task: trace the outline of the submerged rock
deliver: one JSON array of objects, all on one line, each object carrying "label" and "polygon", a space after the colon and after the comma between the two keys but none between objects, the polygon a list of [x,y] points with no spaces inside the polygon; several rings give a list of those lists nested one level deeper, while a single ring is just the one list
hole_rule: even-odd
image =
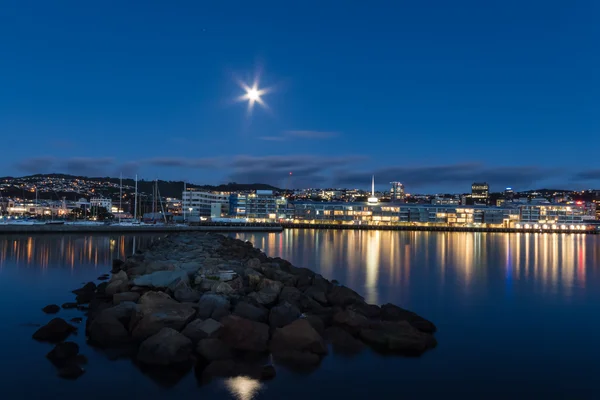
[{"label": "submerged rock", "polygon": [[55,342],[59,342],[64,340],[71,334],[77,331],[77,328],[67,323],[64,319],[60,318],[54,318],[47,324],[39,328],[33,335],[33,339],[40,341]]},{"label": "submerged rock", "polygon": [[269,338],[269,327],[268,325],[233,315],[225,317],[221,321],[223,327],[221,333],[222,340],[233,349],[256,352],[262,352],[266,351]]}]

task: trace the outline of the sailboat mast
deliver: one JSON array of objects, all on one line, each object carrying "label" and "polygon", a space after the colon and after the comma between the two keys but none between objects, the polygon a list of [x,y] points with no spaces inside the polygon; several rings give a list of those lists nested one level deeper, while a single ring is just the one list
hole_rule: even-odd
[{"label": "sailboat mast", "polygon": [[135,176],[135,187],[134,206],[134,221],[137,221],[137,196],[138,198],[137,189],[137,184],[138,186],[137,177],[137,173]]},{"label": "sailboat mast", "polygon": [[123,198],[122,191],[122,172],[120,175],[120,190],[119,207],[119,211],[118,209],[119,215],[119,224],[121,221],[122,203],[122,196]]},{"label": "sailboat mast", "polygon": [[182,197],[182,203],[183,219],[184,224],[186,220],[186,208],[184,202],[186,192],[187,188],[186,186],[186,182],[184,179],[184,189]]}]

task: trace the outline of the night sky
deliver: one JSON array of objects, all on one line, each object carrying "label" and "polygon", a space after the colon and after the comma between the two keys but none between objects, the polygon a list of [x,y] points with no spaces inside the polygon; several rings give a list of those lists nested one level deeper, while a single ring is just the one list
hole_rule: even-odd
[{"label": "night sky", "polygon": [[[510,185],[519,191],[538,187],[600,188],[600,112],[600,2],[594,0],[462,1],[133,1],[44,1],[4,0],[0,14],[0,176],[56,172],[95,176],[118,175],[177,180],[185,179],[195,183],[260,182],[284,186],[291,170],[293,187],[369,187],[372,173],[382,190],[391,179],[404,182],[408,192],[467,192],[472,181],[488,181],[495,191]],[[238,80],[251,84],[259,74],[259,88],[272,88],[262,98],[269,109],[256,105],[249,115],[246,102],[235,101],[243,92]]]}]

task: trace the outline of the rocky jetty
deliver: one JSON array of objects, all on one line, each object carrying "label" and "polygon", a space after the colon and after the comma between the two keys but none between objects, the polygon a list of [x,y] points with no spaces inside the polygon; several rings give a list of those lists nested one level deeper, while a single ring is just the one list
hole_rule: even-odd
[{"label": "rocky jetty", "polygon": [[[98,285],[91,282],[73,292],[79,308],[87,312],[86,333],[89,344],[133,359],[138,366],[155,372],[165,367],[171,372],[177,370],[186,371],[195,366],[197,376],[204,379],[220,376],[246,375],[260,379],[272,379],[276,372],[273,363],[298,368],[315,368],[328,353],[330,345],[334,352],[357,353],[367,346],[384,353],[417,356],[436,346],[434,324],[414,313],[391,304],[379,305],[367,304],[359,294],[308,269],[296,267],[281,258],[270,258],[249,242],[215,234],[197,233],[182,233],[169,235],[125,260],[114,260],[111,275]],[[63,320],[55,319],[34,334],[37,340],[62,341],[76,329]],[[52,357],[75,359],[78,349],[65,341]],[[62,363],[63,373],[79,374],[74,361]]]}]

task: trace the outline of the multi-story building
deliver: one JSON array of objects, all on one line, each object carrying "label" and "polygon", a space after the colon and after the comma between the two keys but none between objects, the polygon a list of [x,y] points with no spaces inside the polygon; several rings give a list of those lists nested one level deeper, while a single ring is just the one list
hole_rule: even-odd
[{"label": "multi-story building", "polygon": [[472,184],[472,190],[471,195],[472,199],[476,202],[487,203],[489,196],[489,185],[485,182],[476,182]]},{"label": "multi-story building", "polygon": [[398,203],[403,203],[405,200],[405,191],[404,186],[402,183],[394,181],[395,182],[390,182],[391,186],[390,193],[390,198],[391,202]]},{"label": "multi-story building", "polygon": [[101,207],[105,208],[108,212],[110,212],[112,208],[112,200],[109,198],[98,197],[94,197],[90,199],[90,205],[93,207]]},{"label": "multi-story building", "polygon": [[519,206],[520,214],[520,220],[521,224],[539,224],[556,225],[580,223],[593,220],[595,219],[596,210],[594,203],[587,203],[579,202],[571,204],[555,204],[551,203],[545,204],[528,204]]},{"label": "multi-story building", "polygon": [[505,227],[512,227],[519,219],[519,210],[515,208],[505,208],[478,206],[437,205],[425,204],[407,204],[397,205],[381,203],[376,205],[364,203],[311,203],[294,203],[294,220],[300,222],[308,222],[312,221],[324,223],[353,224],[376,224],[405,223],[421,225],[476,226],[484,224],[492,226]]},{"label": "multi-story building", "polygon": [[228,196],[224,194],[197,191],[193,190],[187,190],[182,193],[182,206],[187,218],[188,217],[196,218],[199,217],[209,217],[211,214],[211,206],[215,203],[222,203],[227,204],[229,200]]},{"label": "multi-story building", "polygon": [[237,218],[246,218],[251,221],[264,221],[268,220],[272,221],[286,218],[287,203],[287,199],[275,196],[272,190],[258,190],[254,194],[232,194],[229,199],[229,205],[230,215]]}]

